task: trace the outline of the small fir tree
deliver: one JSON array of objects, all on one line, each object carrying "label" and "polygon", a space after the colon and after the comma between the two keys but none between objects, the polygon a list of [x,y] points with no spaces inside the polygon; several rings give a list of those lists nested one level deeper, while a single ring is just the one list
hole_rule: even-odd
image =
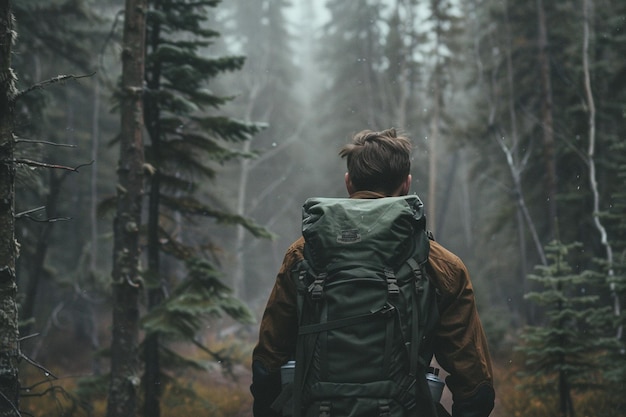
[{"label": "small fir tree", "polygon": [[577,272],[569,265],[568,258],[579,245],[578,243],[564,244],[558,241],[554,241],[546,246],[547,265],[535,266],[538,274],[528,276],[544,289],[528,293],[525,298],[543,309],[545,317],[544,324],[526,327],[522,335],[523,344],[519,349],[525,356],[525,368],[521,375],[525,382],[522,387],[528,390],[533,396],[547,401],[557,395],[559,412],[562,417],[574,416],[573,392],[598,388],[596,370],[598,366],[598,354],[606,342],[594,320],[598,312],[597,306],[598,296],[593,293],[593,283],[591,274],[587,271]]},{"label": "small fir tree", "polygon": [[626,314],[623,308],[626,303],[626,156],[626,144],[618,139],[612,146],[618,181],[621,182],[621,187],[617,187],[611,195],[611,203],[609,209],[601,215],[606,223],[608,237],[614,250],[613,263],[609,266],[605,259],[598,260],[605,273],[601,276],[608,280],[607,285],[611,292],[619,298],[620,309],[615,308],[616,304],[607,297],[607,303],[614,306],[604,310],[604,314],[599,317],[599,325],[603,327],[610,338],[605,354],[602,358],[602,367],[605,386],[606,399],[603,409],[604,416],[617,417],[626,407],[626,399],[623,394],[626,387],[626,338],[623,331],[626,326]]}]

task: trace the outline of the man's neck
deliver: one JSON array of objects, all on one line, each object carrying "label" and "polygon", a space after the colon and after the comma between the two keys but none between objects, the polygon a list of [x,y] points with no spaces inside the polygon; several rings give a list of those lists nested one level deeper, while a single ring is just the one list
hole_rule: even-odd
[{"label": "man's neck", "polygon": [[373,191],[356,191],[350,195],[350,198],[363,199],[373,199],[386,197],[386,195],[382,193]]}]

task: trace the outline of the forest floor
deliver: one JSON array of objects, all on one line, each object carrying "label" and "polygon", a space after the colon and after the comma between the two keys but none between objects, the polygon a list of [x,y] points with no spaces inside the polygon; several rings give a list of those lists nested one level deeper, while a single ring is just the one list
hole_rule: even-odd
[{"label": "forest floor", "polygon": [[[252,417],[252,398],[249,388],[251,383],[250,360],[253,346],[250,333],[208,336],[204,343],[215,351],[227,352],[235,359],[229,373],[225,372],[221,365],[213,362],[206,370],[187,370],[167,371],[168,375],[178,382],[177,389],[165,389],[161,403],[161,417],[201,416],[222,417]],[[83,339],[66,335],[47,338],[44,348],[40,349],[37,361],[46,368],[40,369],[23,362],[24,371],[20,370],[23,386],[38,386],[30,394],[36,391],[46,392],[45,396],[24,397],[21,404],[24,415],[41,416],[81,416],[98,417],[106,415],[106,375],[102,375],[102,384],[97,395],[90,400],[86,411],[83,406],[77,407],[64,392],[75,393],[80,380],[93,375],[94,364],[93,351],[85,345]],[[500,403],[506,393],[512,393],[512,362],[499,360],[494,363],[495,382],[497,397],[496,406],[490,417],[498,417],[506,415]],[[205,354],[192,347],[179,347],[175,350],[189,357],[210,362]],[[451,394],[446,387],[440,403],[450,412],[452,401]],[[103,371],[108,367],[106,358],[97,361]],[[72,352],[67,351],[68,343],[72,346]],[[24,346],[30,351],[35,346]],[[63,389],[51,389],[54,385]],[[442,371],[441,378],[447,376]],[[189,395],[193,391],[197,397]],[[47,375],[48,369],[53,376]],[[53,409],[59,410],[55,415]]]}]

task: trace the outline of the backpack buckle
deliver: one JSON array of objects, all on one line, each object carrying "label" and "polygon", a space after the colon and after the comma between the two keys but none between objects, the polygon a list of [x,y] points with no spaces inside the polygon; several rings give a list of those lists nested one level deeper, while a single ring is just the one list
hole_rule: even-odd
[{"label": "backpack buckle", "polygon": [[414,276],[415,278],[414,282],[415,288],[416,293],[419,294],[424,290],[423,283],[424,277],[423,273],[422,268],[421,266],[417,266],[419,267],[413,269]]},{"label": "backpack buckle", "polygon": [[380,308],[376,310],[371,310],[370,312],[371,314],[380,315],[383,317],[388,318],[392,316],[395,312],[396,308],[391,304],[387,303]]},{"label": "backpack buckle", "polygon": [[330,417],[330,405],[328,402],[324,402],[320,405],[319,412],[319,417]]},{"label": "backpack buckle", "polygon": [[391,296],[395,296],[399,295],[400,291],[399,287],[397,284],[397,280],[393,271],[391,268],[385,268],[384,270],[384,274],[386,278],[388,287],[388,294]]},{"label": "backpack buckle", "polygon": [[308,290],[311,295],[311,299],[316,301],[321,300],[323,291],[323,286],[325,281],[327,277],[327,273],[320,273],[315,279],[312,284],[308,288]]},{"label": "backpack buckle", "polygon": [[405,409],[409,410],[413,409],[416,405],[415,391],[415,387],[416,381],[414,376],[407,376],[409,377],[404,377],[400,383],[400,392],[398,396],[398,401],[402,404]]},{"label": "backpack buckle", "polygon": [[389,417],[391,416],[390,409],[389,405],[385,404],[379,406],[379,417]]}]

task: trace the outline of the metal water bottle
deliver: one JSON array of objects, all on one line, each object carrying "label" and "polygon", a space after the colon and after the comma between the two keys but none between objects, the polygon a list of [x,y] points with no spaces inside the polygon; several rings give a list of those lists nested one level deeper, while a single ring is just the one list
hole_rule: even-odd
[{"label": "metal water bottle", "polygon": [[292,383],[294,379],[295,365],[295,361],[291,360],[281,366],[280,372],[281,376],[281,384],[284,385],[288,383]]},{"label": "metal water bottle", "polygon": [[283,388],[278,398],[282,398],[281,403],[282,401],[282,416],[292,416],[293,412],[293,386],[295,371],[295,367],[296,361],[291,360],[286,363],[282,365],[280,370],[281,382]]},{"label": "metal water bottle", "polygon": [[439,402],[441,398],[445,384],[445,383],[439,376],[439,368],[429,367],[426,377],[432,398],[434,402]]}]

